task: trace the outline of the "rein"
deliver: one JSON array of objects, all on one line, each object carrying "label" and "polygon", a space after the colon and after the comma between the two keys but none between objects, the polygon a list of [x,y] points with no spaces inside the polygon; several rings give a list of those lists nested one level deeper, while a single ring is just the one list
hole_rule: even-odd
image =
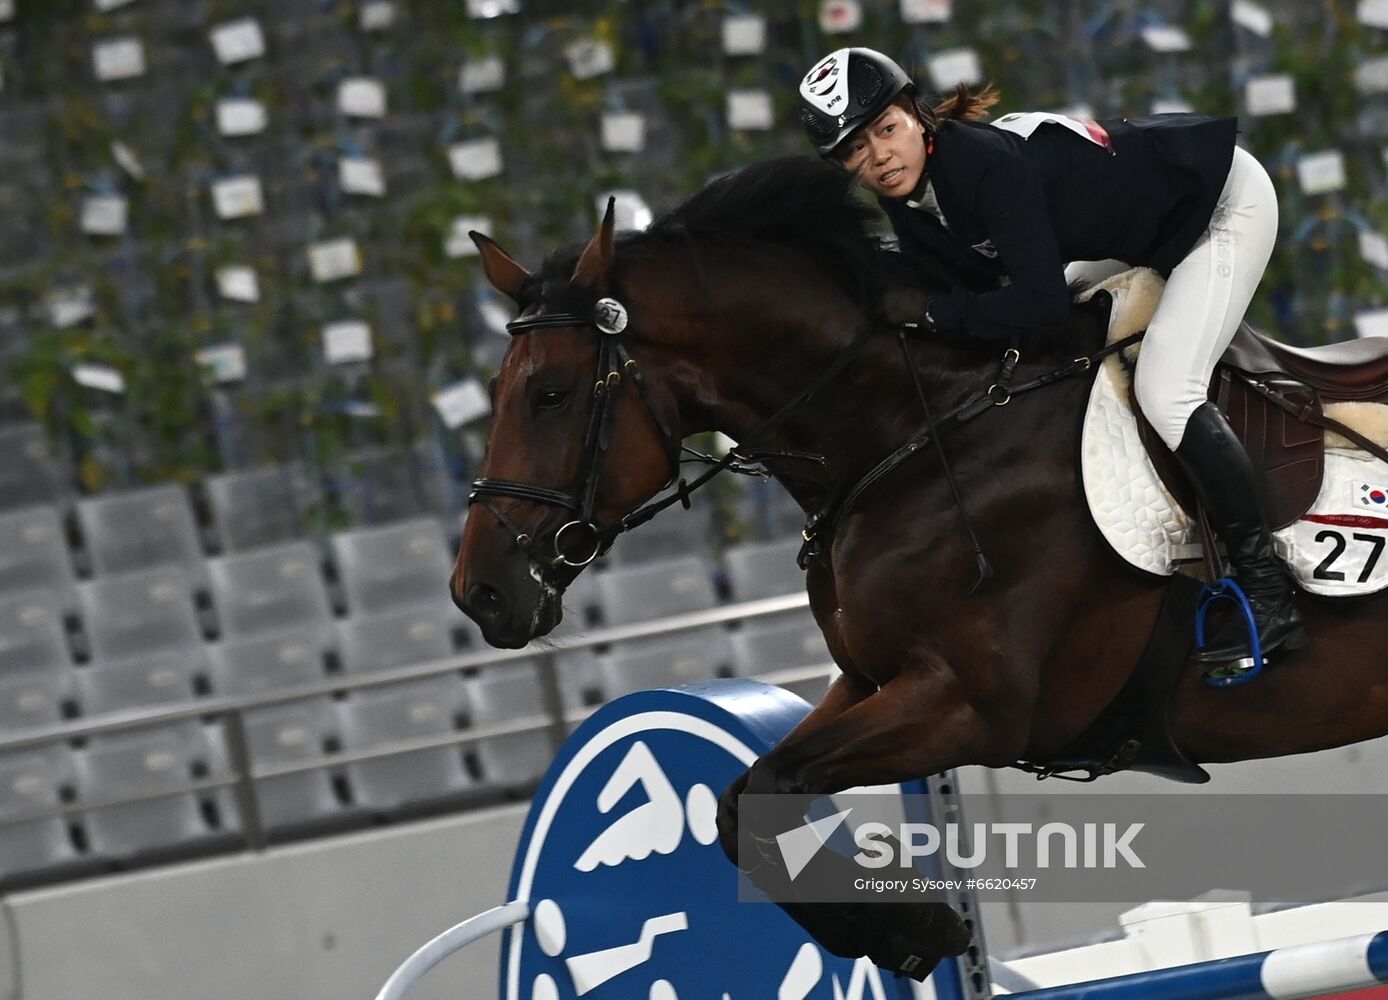
[{"label": "rein", "polygon": [[[926,427],[883,459],[865,474],[837,501],[832,501],[808,519],[803,533],[804,543],[796,560],[803,570],[810,560],[822,554],[823,543],[843,517],[852,510],[865,492],[933,440],[944,467],[955,502],[963,513],[962,499],[944,456],[940,439],[940,429],[952,423],[965,423],[996,407],[1004,406],[1017,396],[1093,370],[1096,364],[1142,339],[1146,331],[1137,332],[1087,355],[1078,356],[1065,365],[1015,385],[1011,379],[1021,354],[1012,346],[1005,351],[995,380],[985,389],[978,390],[963,402],[932,423],[915,367],[910,364],[906,343],[906,331],[916,329],[916,324],[903,324],[899,335],[926,419]],[[992,574],[992,569],[965,514],[965,524],[975,550],[981,576],[969,593],[974,593]]]}]

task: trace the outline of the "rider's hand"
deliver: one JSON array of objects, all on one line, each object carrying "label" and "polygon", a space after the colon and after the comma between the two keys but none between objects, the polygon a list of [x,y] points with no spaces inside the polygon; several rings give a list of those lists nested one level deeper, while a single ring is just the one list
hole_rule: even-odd
[{"label": "rider's hand", "polygon": [[930,301],[930,296],[922,291],[910,288],[892,288],[884,295],[882,305],[882,317],[891,326],[900,326],[908,323],[912,323],[923,329],[926,325],[925,317]]}]

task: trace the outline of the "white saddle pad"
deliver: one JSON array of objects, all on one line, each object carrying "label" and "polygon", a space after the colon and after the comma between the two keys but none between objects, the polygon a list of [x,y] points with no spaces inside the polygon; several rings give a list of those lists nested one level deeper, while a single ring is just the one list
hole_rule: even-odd
[{"label": "white saddle pad", "polygon": [[[1194,522],[1162,484],[1138,434],[1136,419],[1128,400],[1130,361],[1115,354],[1104,360],[1091,390],[1082,430],[1082,482],[1093,520],[1113,550],[1134,567],[1156,575],[1172,575],[1182,563],[1200,559],[1201,551]],[[1338,437],[1328,447],[1321,491],[1308,513],[1274,534],[1276,547],[1305,591],[1328,596],[1355,596],[1376,592],[1388,586],[1388,464]],[[1115,296],[1108,340],[1112,341],[1146,327],[1161,291],[1161,279],[1153,272],[1141,269],[1124,273],[1085,292],[1082,299],[1103,288]]]}]

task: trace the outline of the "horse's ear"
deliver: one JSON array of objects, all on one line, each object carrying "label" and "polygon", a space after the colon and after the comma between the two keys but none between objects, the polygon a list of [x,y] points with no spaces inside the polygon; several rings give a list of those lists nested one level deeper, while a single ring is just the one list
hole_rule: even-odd
[{"label": "horse's ear", "polygon": [[488,236],[476,231],[470,231],[469,236],[477,247],[481,258],[484,272],[492,287],[518,303],[521,288],[529,273],[526,269],[516,262],[492,240]]},{"label": "horse's ear", "polygon": [[572,284],[601,292],[605,292],[614,253],[614,214],[615,198],[609,197],[605,214],[601,224],[580,257],[571,280]]}]

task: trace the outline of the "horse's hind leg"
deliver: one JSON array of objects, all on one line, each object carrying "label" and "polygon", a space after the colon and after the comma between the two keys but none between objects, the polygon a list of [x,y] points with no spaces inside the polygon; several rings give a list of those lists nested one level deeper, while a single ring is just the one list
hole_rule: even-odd
[{"label": "horse's hind leg", "polygon": [[[830,794],[850,788],[909,780],[944,771],[967,762],[993,760],[1020,751],[1025,725],[1006,726],[985,717],[966,697],[954,673],[938,662],[929,667],[903,671],[880,690],[810,728],[802,724],[728,789],[720,801],[719,822],[724,850],[771,898],[788,899],[794,890],[773,843],[780,830],[745,827],[743,842],[766,846],[749,857],[737,855],[737,794],[778,793]],[[828,949],[838,954],[867,954],[878,964],[921,980],[943,956],[961,953],[968,945],[968,933],[959,917],[941,903],[879,905],[790,903],[782,908]],[[997,735],[1011,730],[1016,735],[1007,740]]]}]

